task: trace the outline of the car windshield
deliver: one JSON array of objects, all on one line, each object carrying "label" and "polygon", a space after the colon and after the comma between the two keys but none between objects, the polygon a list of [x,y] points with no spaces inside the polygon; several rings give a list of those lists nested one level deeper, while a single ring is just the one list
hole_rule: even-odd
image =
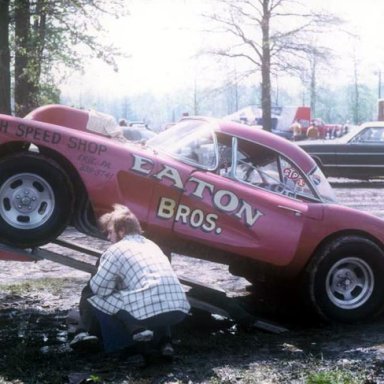
[{"label": "car windshield", "polygon": [[308,176],[320,197],[323,202],[328,203],[336,203],[337,199],[335,194],[333,190],[325,176],[318,166],[316,167],[314,171],[308,175]]},{"label": "car windshield", "polygon": [[212,170],[217,167],[218,158],[216,146],[216,140],[212,130],[211,123],[204,120],[194,119],[183,120],[158,135],[147,141],[148,146],[162,152],[164,152],[185,162],[205,169]]}]

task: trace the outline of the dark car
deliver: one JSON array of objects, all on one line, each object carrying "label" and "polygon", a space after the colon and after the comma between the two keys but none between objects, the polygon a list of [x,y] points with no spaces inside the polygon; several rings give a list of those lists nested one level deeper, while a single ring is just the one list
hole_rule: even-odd
[{"label": "dark car", "polygon": [[299,142],[298,145],[308,153],[310,154],[327,177],[342,177],[356,179],[370,179],[384,176],[384,122],[371,122],[363,124],[340,138],[332,140],[318,140]]}]

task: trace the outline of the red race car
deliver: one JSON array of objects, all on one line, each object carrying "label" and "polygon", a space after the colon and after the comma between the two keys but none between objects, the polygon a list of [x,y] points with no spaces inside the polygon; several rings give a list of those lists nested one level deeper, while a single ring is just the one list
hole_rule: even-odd
[{"label": "red race car", "polygon": [[107,116],[91,111],[80,110],[58,105],[40,107],[24,119],[0,114],[0,241],[26,248],[44,244],[55,238],[70,224],[83,233],[100,236],[96,226],[96,218],[111,208],[114,203],[127,204],[139,218],[147,236],[169,251],[227,264],[231,272],[255,282],[263,275],[272,280],[304,285],[302,291],[317,312],[325,319],[347,322],[364,320],[380,313],[384,306],[384,222],[379,218],[337,204],[332,189],[313,159],[295,144],[268,132],[232,122],[200,117],[183,119],[172,127],[148,140],[145,144],[119,141],[102,135],[116,128]]}]

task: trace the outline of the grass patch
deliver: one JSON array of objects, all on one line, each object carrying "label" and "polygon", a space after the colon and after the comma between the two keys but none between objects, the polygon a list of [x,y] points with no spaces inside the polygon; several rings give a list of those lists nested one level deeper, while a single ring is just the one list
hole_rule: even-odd
[{"label": "grass patch", "polygon": [[40,278],[38,279],[32,279],[16,283],[4,284],[0,284],[0,291],[6,293],[18,295],[21,295],[29,293],[34,292],[48,291],[54,294],[60,293],[60,291],[71,283],[75,281],[67,278]]},{"label": "grass patch", "polygon": [[347,370],[335,369],[336,370],[325,371],[310,373],[307,378],[305,382],[307,384],[361,384],[366,382],[364,378],[360,375],[356,375],[356,372],[353,373]]}]

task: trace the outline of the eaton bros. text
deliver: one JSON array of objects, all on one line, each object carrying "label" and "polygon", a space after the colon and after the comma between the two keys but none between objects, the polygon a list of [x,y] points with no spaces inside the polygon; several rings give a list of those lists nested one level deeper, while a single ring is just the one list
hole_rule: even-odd
[{"label": "eaton bros. text", "polygon": [[[213,184],[195,177],[190,177],[188,181],[192,187],[190,195],[202,200],[207,194],[212,201],[212,206],[222,212],[233,215],[250,227],[254,225],[264,214],[247,202],[237,197],[235,193],[231,191],[223,189],[219,189]],[[179,204],[172,199],[166,197],[162,197],[159,202],[157,215],[161,218],[166,219],[172,219],[178,222],[191,225],[193,227],[198,227],[208,232],[214,230],[220,234],[220,229],[216,227],[217,215],[213,213],[208,213],[204,214],[200,209],[193,209],[183,204]],[[178,170],[174,167],[163,164],[158,172],[152,175],[154,163],[151,159],[137,155],[133,155],[133,159],[132,170],[143,175],[150,175],[160,181],[166,180],[170,181],[172,186],[182,191],[185,189],[182,178]]]}]

